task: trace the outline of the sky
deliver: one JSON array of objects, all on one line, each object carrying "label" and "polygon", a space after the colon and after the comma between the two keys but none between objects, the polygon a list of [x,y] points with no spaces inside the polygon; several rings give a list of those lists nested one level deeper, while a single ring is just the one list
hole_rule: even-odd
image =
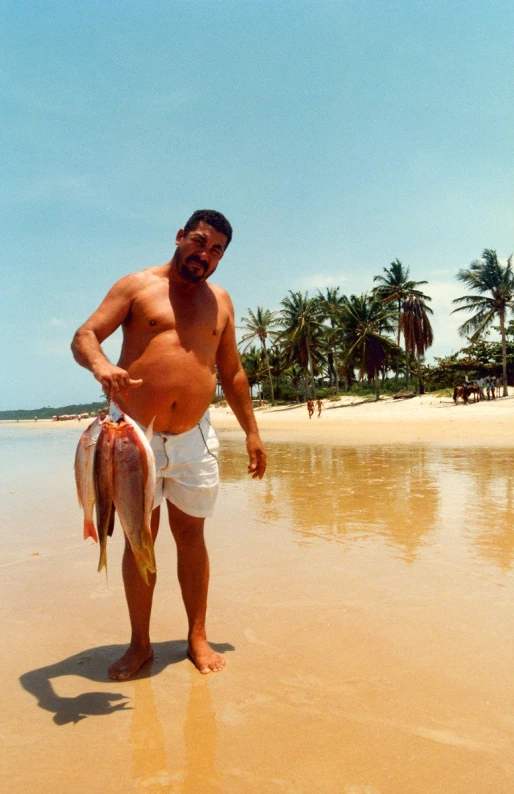
[{"label": "sky", "polygon": [[[74,331],[92,313],[112,284],[126,273],[170,261],[176,233],[196,208],[215,208],[226,214],[234,228],[234,238],[213,279],[231,293],[238,321],[257,306],[275,310],[290,290],[316,292],[337,285],[345,295],[371,290],[374,278],[398,258],[432,298],[435,341],[428,357],[448,355],[464,346],[456,328],[466,317],[450,316],[452,300],[466,291],[454,276],[490,247],[504,261],[514,250],[514,127],[512,39],[514,4],[494,1],[358,0],[139,0],[0,0],[0,73],[2,170],[1,205],[0,332],[4,341],[0,358],[0,410],[84,403],[100,399],[101,389],[91,374],[74,363],[69,347]],[[105,352],[116,361],[120,331],[104,344]]]}]

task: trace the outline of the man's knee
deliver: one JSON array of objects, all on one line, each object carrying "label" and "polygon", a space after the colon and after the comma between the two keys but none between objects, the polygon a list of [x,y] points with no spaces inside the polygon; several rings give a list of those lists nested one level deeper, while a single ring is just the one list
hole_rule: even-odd
[{"label": "man's knee", "polygon": [[181,510],[173,504],[167,501],[169,524],[175,540],[185,542],[195,540],[203,536],[205,519],[189,515]]}]

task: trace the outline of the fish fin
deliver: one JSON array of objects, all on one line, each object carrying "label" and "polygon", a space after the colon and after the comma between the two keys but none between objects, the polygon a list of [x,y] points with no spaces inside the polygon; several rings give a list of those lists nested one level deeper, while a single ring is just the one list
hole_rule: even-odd
[{"label": "fish fin", "polygon": [[98,541],[98,536],[94,524],[93,520],[89,519],[90,520],[84,519],[84,540],[87,540],[90,536],[96,544]]},{"label": "fish fin", "polygon": [[153,436],[153,425],[156,417],[154,416],[150,423],[149,424],[145,432],[145,435],[148,441],[149,442],[150,442]]}]

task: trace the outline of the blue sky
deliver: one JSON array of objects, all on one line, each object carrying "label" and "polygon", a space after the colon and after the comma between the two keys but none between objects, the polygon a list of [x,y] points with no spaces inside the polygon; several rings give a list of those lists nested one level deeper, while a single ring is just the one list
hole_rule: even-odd
[{"label": "blue sky", "polygon": [[[262,0],[75,1],[2,0],[1,33],[2,150],[0,324],[2,337],[0,410],[98,400],[100,385],[74,362],[68,348],[73,333],[98,304],[112,283],[127,272],[168,261],[173,252],[175,234],[195,208],[210,207],[223,211],[234,225],[234,239],[214,278],[232,294],[238,319],[259,305],[275,310],[289,289],[311,291],[338,284],[346,294],[369,290],[376,276],[397,257],[410,268],[411,278],[430,282],[424,290],[433,297],[435,342],[432,355],[444,355],[462,346],[455,329],[464,318],[450,317],[451,300],[463,292],[454,274],[490,247],[504,260],[514,249],[513,77],[512,44],[514,5],[506,2],[430,2]],[[104,348],[115,359],[119,345],[119,333]]]}]

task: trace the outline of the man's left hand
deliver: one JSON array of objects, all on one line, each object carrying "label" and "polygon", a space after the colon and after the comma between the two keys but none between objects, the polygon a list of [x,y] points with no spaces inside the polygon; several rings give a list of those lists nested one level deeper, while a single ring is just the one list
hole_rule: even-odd
[{"label": "man's left hand", "polygon": [[260,438],[258,433],[250,433],[247,437],[246,445],[250,461],[248,467],[248,473],[252,475],[252,479],[258,478],[262,479],[266,469],[266,455]]}]

